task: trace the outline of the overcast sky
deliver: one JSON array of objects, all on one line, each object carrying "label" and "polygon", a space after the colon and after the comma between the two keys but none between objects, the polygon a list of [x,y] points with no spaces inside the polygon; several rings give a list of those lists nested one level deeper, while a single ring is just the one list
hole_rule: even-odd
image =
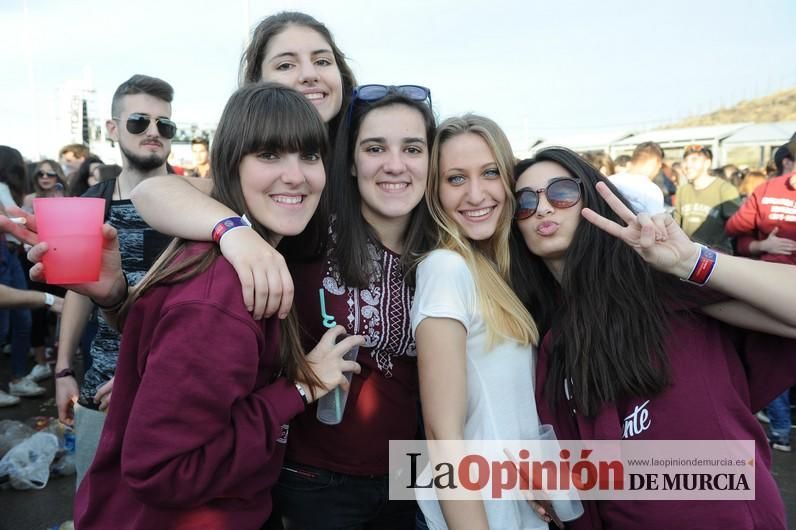
[{"label": "overcast sky", "polygon": [[215,123],[229,94],[236,88],[239,59],[250,28],[268,14],[287,9],[305,11],[328,25],[350,62],[360,83],[421,84],[431,88],[434,108],[441,117],[472,110],[492,117],[504,127],[517,148],[530,139],[596,129],[642,129],[796,85],[796,2],[792,0],[650,1],[425,0],[223,1],[143,0],[1,0],[0,13],[0,144],[15,145],[32,157],[43,116],[52,111],[55,91],[68,80],[91,78],[101,112],[109,112],[109,100],[116,86],[136,72],[154,75],[169,81],[175,87],[174,118],[180,122]]}]

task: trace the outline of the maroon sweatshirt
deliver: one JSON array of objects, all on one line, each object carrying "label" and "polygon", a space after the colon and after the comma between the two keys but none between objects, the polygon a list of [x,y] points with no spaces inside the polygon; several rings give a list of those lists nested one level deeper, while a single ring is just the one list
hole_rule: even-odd
[{"label": "maroon sweatshirt", "polygon": [[[791,183],[794,173],[770,179],[756,188],[739,209],[727,222],[725,226],[726,233],[731,236],[738,236],[737,245],[738,253],[742,255],[751,255],[749,248],[752,241],[766,239],[776,226],[779,230],[776,236],[796,241],[796,190]],[[796,252],[789,255],[763,253],[760,257],[762,260],[796,265]]]},{"label": "maroon sweatshirt", "polygon": [[[649,530],[693,529],[774,530],[786,529],[784,504],[770,470],[771,456],[765,433],[753,414],[777,395],[796,382],[796,340],[737,330],[705,316],[682,312],[671,317],[666,349],[671,366],[672,384],[661,394],[654,396],[633,396],[607,405],[594,417],[573,414],[566,402],[552,408],[543,393],[553,336],[549,333],[545,336],[539,357],[536,386],[538,410],[542,423],[553,423],[558,439],[620,440],[628,432],[632,435],[623,439],[654,440],[755,440],[755,501],[584,501],[585,515],[570,525],[573,530],[642,528]],[[637,406],[647,410],[648,419],[642,432],[624,428],[625,421],[634,414]]]},{"label": "maroon sweatshirt", "polygon": [[[125,325],[110,408],[95,458],[75,497],[75,523],[79,530],[100,529],[259,529],[271,512],[270,491],[280,472],[287,434],[285,425],[304,408],[296,386],[275,374],[279,371],[280,324],[276,318],[255,322],[244,306],[238,277],[229,263],[219,256],[208,270],[184,282],[153,288],[133,306]],[[206,244],[193,245],[191,253],[207,249]]]}]

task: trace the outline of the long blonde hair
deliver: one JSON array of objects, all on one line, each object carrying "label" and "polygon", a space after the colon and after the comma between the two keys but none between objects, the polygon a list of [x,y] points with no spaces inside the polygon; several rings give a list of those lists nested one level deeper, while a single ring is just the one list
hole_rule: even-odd
[{"label": "long blonde hair", "polygon": [[[489,347],[493,346],[500,338],[512,340],[524,345],[538,343],[539,335],[536,324],[510,286],[510,263],[509,238],[515,202],[511,182],[515,160],[508,140],[503,132],[495,122],[485,117],[473,114],[446,119],[438,128],[431,151],[431,164],[425,199],[438,229],[437,248],[453,250],[462,256],[473,275],[479,303],[487,329]],[[494,234],[488,240],[475,244],[464,236],[456,222],[445,212],[440,200],[439,192],[442,179],[439,164],[441,148],[445,142],[459,135],[468,133],[477,135],[485,141],[494,157],[506,195],[506,199]]]}]

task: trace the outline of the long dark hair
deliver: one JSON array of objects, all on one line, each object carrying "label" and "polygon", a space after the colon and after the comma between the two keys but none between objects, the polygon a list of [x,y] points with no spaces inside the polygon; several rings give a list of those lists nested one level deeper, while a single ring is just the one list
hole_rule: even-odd
[{"label": "long dark hair", "polygon": [[[338,131],[335,144],[328,198],[335,219],[337,242],[331,249],[331,256],[336,263],[343,282],[350,287],[366,287],[376,272],[376,264],[368,249],[370,244],[380,244],[376,233],[363,217],[361,211],[361,197],[356,180],[352,175],[356,139],[365,116],[372,110],[393,105],[402,105],[418,111],[422,115],[425,126],[426,138],[429,148],[435,133],[435,122],[433,114],[429,106],[396,93],[391,93],[379,100],[371,102],[358,100],[352,104],[350,122],[342,122]],[[433,236],[432,223],[425,200],[421,200],[412,212],[404,237],[401,259],[403,271],[410,271],[413,261],[431,247]],[[411,286],[413,279],[410,274],[407,279]]]},{"label": "long dark hair", "polygon": [[293,25],[306,27],[313,30],[319,34],[327,41],[333,53],[335,62],[340,73],[342,82],[342,103],[340,111],[329,123],[329,131],[332,139],[349,105],[356,81],[353,72],[346,61],[346,57],[337,45],[331,33],[327,27],[313,17],[304,13],[298,12],[285,11],[267,17],[260,22],[254,30],[250,44],[244,52],[241,59],[239,81],[241,86],[248,84],[260,82],[262,78],[262,63],[265,56],[265,51],[270,39],[282,32],[289,26]]},{"label": "long dark hair", "polygon": [[17,205],[22,205],[25,196],[27,181],[27,168],[24,159],[19,151],[9,146],[0,145],[0,182],[6,183],[10,190],[12,196]]},{"label": "long dark hair", "polygon": [[90,166],[93,164],[103,164],[103,161],[97,155],[89,155],[80,166],[75,174],[70,181],[68,196],[73,197],[81,197],[89,188],[88,180],[91,175]]},{"label": "long dark hair", "polygon": [[[512,280],[517,293],[544,333],[553,329],[553,338],[549,368],[544,389],[546,397],[553,403],[564,398],[564,380],[569,382],[577,410],[586,415],[596,414],[603,404],[631,395],[653,395],[665,389],[670,382],[670,365],[664,349],[667,327],[669,297],[680,295],[684,290],[677,278],[654,271],[625,243],[581,218],[567,251],[560,286],[540,258],[529,251],[515,223],[512,233]],[[581,181],[582,205],[620,224],[624,224],[595,190],[596,182],[604,182],[629,207],[629,203],[599,171],[573,151],[558,146],[540,151],[534,158],[520,161],[515,169],[515,181],[527,168],[544,161],[557,163]]]},{"label": "long dark hair", "polygon": [[[319,153],[324,158],[328,152],[328,139],[326,127],[317,111],[307,99],[292,89],[276,83],[261,83],[240,88],[230,98],[222,114],[213,142],[211,156],[211,170],[214,177],[214,186],[211,197],[238,213],[245,214],[252,224],[252,228],[266,240],[269,236],[268,229],[256,221],[247,208],[240,182],[239,166],[246,155],[266,151],[296,153]],[[157,285],[182,282],[203,272],[221,255],[218,246],[213,244],[205,252],[178,260],[192,242],[176,238],[136,287],[122,311],[123,318],[131,305],[147,291]],[[309,367],[300,343],[297,318],[293,309],[283,325],[283,336],[280,344],[284,370],[288,378],[308,382],[312,387],[320,384]]]}]

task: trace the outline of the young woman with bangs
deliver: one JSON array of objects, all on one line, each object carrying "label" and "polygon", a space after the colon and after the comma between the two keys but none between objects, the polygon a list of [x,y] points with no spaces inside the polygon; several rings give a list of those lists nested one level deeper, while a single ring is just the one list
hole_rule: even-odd
[{"label": "young woman with bangs", "polygon": [[[417,289],[412,312],[412,325],[417,343],[420,389],[426,435],[429,440],[526,440],[538,438],[540,427],[534,402],[533,381],[535,358],[534,346],[538,340],[537,326],[509,285],[510,275],[509,236],[514,208],[511,177],[514,159],[507,137],[493,121],[477,115],[466,115],[443,121],[435,138],[426,200],[437,229],[437,248],[426,255],[416,268]],[[534,509],[524,500],[483,502],[480,497],[465,501],[418,501],[430,529],[546,529],[553,516],[538,505]]]},{"label": "young woman with bangs", "polygon": [[[80,529],[135,529],[170,528],[259,529],[271,512],[271,489],[278,478],[284,455],[288,423],[309,404],[346,380],[342,372],[359,370],[357,363],[341,359],[347,350],[362,343],[361,337],[349,337],[336,344],[343,331],[340,325],[325,331],[308,354],[299,340],[296,319],[254,319],[244,304],[236,272],[215,245],[176,238],[137,286],[128,290],[117,255],[107,244],[101,282],[74,287],[111,305],[120,305],[124,325],[113,397],[95,459],[77,491],[74,520]],[[233,94],[222,114],[213,145],[211,161],[215,182],[212,197],[242,215],[252,230],[275,247],[282,238],[300,235],[315,214],[326,179],[323,161],[327,148],[327,135],[322,119],[302,95],[280,84],[249,85]],[[116,232],[108,226],[104,229],[110,246]],[[298,205],[275,199],[301,197]],[[40,259],[41,247],[34,247],[32,258]],[[43,265],[36,265],[32,275],[41,275]]]},{"label": "young woman with bangs", "polygon": [[791,301],[796,298],[795,268],[787,265],[757,262],[715,253],[691,241],[669,215],[636,214],[606,179],[574,152],[564,148],[548,148],[519,163],[515,168],[517,208],[512,270],[516,291],[538,323],[543,336],[536,376],[537,405],[541,419],[554,425],[559,439],[658,440],[755,440],[755,499],[747,501],[586,501],[586,515],[572,524],[573,529],[642,527],[649,530],[686,528],[786,529],[784,507],[770,470],[771,458],[764,431],[752,414],[796,380],[796,318]]}]

